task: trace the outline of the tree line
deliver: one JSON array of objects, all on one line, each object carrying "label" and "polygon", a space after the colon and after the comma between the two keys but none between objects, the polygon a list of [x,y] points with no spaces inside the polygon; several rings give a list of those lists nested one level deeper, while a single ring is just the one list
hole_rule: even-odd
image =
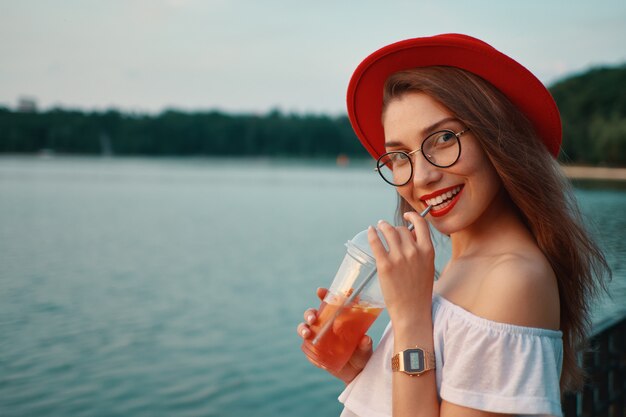
[{"label": "tree line", "polygon": [[[0,153],[36,153],[44,150],[66,154],[100,154],[162,156],[199,156],[334,157],[341,155],[353,157],[367,157],[366,152],[356,138],[346,116],[307,115],[287,114],[275,110],[264,115],[230,114],[218,111],[192,112],[168,110],[156,115],[129,114],[114,110],[91,112],[57,109],[41,112],[22,112],[0,107]],[[561,160],[570,163],[613,165],[626,166],[626,65],[610,68],[597,68],[555,83],[550,89],[560,109],[563,122],[564,138]]]},{"label": "tree line", "polygon": [[39,113],[23,113],[0,108],[0,152],[32,153],[47,150],[67,154],[91,154],[112,153],[118,155],[188,156],[193,155],[221,156],[316,157],[335,157],[340,154],[359,156],[367,156],[352,131],[347,116],[333,117],[321,115],[306,115],[284,114],[277,110],[264,115],[234,115],[217,111],[199,112],[183,112],[169,109],[156,116],[127,114],[114,110],[90,113],[57,109]]},{"label": "tree line", "polygon": [[563,127],[563,146],[560,160],[567,162],[614,166],[626,166],[626,64],[617,67],[607,68],[596,68],[579,75],[569,77],[553,85],[550,90],[560,110]]}]

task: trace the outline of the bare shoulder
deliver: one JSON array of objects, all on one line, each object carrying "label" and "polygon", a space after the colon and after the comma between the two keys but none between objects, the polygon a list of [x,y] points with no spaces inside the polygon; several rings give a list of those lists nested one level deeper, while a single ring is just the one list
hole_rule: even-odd
[{"label": "bare shoulder", "polygon": [[471,309],[474,314],[494,321],[529,327],[552,329],[558,329],[560,312],[558,287],[555,275],[549,263],[540,251],[536,250],[527,253],[509,254],[498,256],[482,278],[480,288],[475,298]]}]

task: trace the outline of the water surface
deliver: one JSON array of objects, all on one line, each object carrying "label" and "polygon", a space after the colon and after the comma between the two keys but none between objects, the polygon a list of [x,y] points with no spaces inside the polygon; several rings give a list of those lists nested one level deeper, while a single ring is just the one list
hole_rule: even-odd
[{"label": "water surface", "polygon": [[[380,218],[392,219],[395,201],[393,192],[366,166],[336,167],[332,164],[263,160],[38,158],[2,157],[0,165],[0,416],[295,416],[304,415],[337,416],[341,408],[336,398],[343,386],[309,364],[301,354],[295,328],[305,308],[316,304],[314,289],[329,282],[344,254],[343,242]],[[602,245],[606,248],[616,278],[610,287],[613,298],[605,300],[595,308],[596,321],[616,314],[626,302],[625,264],[626,194],[618,190],[577,190],[582,208]],[[385,316],[375,324],[374,336],[381,334]]]}]

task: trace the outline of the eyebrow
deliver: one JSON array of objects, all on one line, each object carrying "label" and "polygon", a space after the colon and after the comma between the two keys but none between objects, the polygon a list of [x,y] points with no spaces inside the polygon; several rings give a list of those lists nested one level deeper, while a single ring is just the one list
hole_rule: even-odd
[{"label": "eyebrow", "polygon": [[[428,126],[421,130],[422,137],[425,137],[432,133],[438,129],[442,126],[452,121],[459,122],[458,118],[452,117],[447,117],[443,119],[436,122],[429,126]],[[385,147],[395,147],[403,145],[400,141],[389,141],[384,143]]]}]

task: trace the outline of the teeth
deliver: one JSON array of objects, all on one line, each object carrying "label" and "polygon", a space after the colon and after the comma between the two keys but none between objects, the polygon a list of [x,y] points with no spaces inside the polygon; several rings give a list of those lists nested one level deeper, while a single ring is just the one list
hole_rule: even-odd
[{"label": "teeth", "polygon": [[458,186],[458,187],[445,193],[443,193],[433,198],[425,200],[426,203],[433,206],[438,205],[451,198],[459,192],[462,186]]}]

